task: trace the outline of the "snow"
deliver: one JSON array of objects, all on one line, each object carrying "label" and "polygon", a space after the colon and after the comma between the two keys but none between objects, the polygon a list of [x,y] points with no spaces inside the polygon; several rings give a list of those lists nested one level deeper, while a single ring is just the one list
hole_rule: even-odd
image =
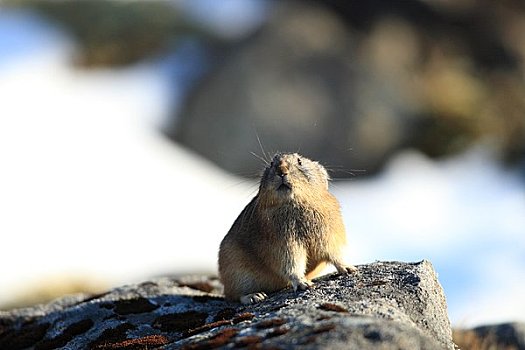
[{"label": "snow", "polygon": [[[42,280],[42,276],[81,274],[117,285],[165,272],[205,270],[212,272],[215,268],[217,247],[224,234],[255,189],[162,137],[156,129],[158,122],[164,119],[170,105],[168,83],[156,64],[142,65],[123,70],[78,71],[67,64],[72,45],[64,38],[38,54],[22,55],[0,67],[0,160],[2,167],[0,186],[0,230],[3,239],[0,260],[0,303],[7,301],[32,280]],[[47,35],[41,28],[33,35]]]},{"label": "snow", "polygon": [[335,183],[334,192],[341,202],[349,236],[350,245],[348,256],[349,261],[366,262],[376,260],[392,260],[415,261],[426,259],[431,261],[436,269],[447,296],[450,316],[453,322],[466,325],[517,319],[523,319],[525,300],[520,296],[525,292],[525,186],[518,175],[501,169],[491,157],[490,150],[482,145],[464,154],[439,162],[431,161],[415,151],[403,152],[393,159],[386,171],[376,179],[347,183]]},{"label": "snow", "polygon": [[[141,280],[153,275],[216,270],[217,246],[237,215],[255,193],[256,185],[228,174],[183,148],[164,139],[157,130],[172,105],[172,83],[160,64],[154,61],[121,70],[75,70],[68,63],[74,47],[67,37],[31,16],[1,12],[0,20],[0,232],[2,239],[0,259],[0,306],[33,282],[62,274],[93,277],[114,285]],[[332,189],[341,202],[349,236],[348,261],[355,264],[381,260],[432,260],[445,291],[453,324],[466,326],[483,323],[525,319],[525,187],[518,175],[500,168],[492,159],[490,147],[480,146],[464,154],[436,163],[413,150],[394,157],[383,174],[371,179],[334,182]]]}]

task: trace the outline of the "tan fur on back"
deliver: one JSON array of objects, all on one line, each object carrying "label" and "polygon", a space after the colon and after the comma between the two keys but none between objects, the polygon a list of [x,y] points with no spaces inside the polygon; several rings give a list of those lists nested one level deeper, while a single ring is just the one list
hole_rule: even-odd
[{"label": "tan fur on back", "polygon": [[319,164],[297,154],[277,154],[262,176],[258,194],[252,200],[243,210],[221,243],[219,253],[219,274],[225,289],[225,295],[228,299],[237,300],[242,296],[260,292],[269,293],[290,286],[303,289],[312,283],[308,281],[319,274],[326,262],[333,264],[339,272],[352,272],[355,268],[344,263],[341,256],[341,250],[346,243],[345,230],[338,201],[328,190],[328,176],[326,170]]}]

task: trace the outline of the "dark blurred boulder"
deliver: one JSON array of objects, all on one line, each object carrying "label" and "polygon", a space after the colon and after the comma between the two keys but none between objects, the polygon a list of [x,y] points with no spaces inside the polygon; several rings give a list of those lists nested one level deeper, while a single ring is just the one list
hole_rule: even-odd
[{"label": "dark blurred boulder", "polygon": [[335,168],[334,176],[348,176],[336,169],[365,170],[369,175],[380,169],[390,155],[402,148],[417,148],[434,157],[456,153],[477,142],[490,142],[504,160],[514,161],[525,158],[525,103],[524,64],[525,48],[519,28],[525,28],[524,7],[517,1],[498,2],[464,1],[443,6],[440,2],[391,0],[357,1],[331,0],[327,1],[277,2],[269,19],[254,36],[234,47],[192,93],[185,105],[166,129],[166,134],[232,172],[244,175],[256,174],[261,164],[250,152],[263,153],[258,144],[258,135],[267,152],[296,150]]},{"label": "dark blurred boulder", "polygon": [[496,349],[519,350],[525,350],[525,323],[505,323],[493,325],[487,325],[476,327],[472,329],[455,329],[453,332],[454,341],[462,350],[485,350]]},{"label": "dark blurred boulder", "polygon": [[23,8],[33,10],[57,24],[64,29],[75,39],[77,44],[74,63],[80,67],[122,66],[134,63],[141,60],[161,55],[174,49],[181,38],[188,35],[193,35],[199,37],[209,37],[210,33],[205,31],[202,26],[198,26],[184,16],[179,9],[169,2],[160,0],[127,2],[107,0],[73,1],[33,0],[7,0],[6,4],[14,8]]},{"label": "dark blurred boulder", "polygon": [[175,139],[236,174],[255,175],[260,168],[260,161],[251,155],[250,151],[262,155],[258,137],[268,153],[278,151],[298,151],[312,158],[321,160],[327,167],[375,170],[393,150],[401,146],[402,136],[410,133],[411,125],[407,110],[414,106],[401,104],[404,89],[391,89],[369,75],[359,58],[357,33],[348,30],[344,23],[329,9],[296,3],[288,3],[276,8],[275,13],[260,31],[225,58],[222,65],[200,85],[184,106],[175,125],[166,132]]}]

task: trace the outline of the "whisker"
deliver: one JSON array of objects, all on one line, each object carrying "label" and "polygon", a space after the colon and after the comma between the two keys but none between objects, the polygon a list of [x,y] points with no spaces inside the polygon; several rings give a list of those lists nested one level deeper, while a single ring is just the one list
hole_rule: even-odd
[{"label": "whisker", "polygon": [[364,169],[346,169],[343,167],[325,167],[329,172],[334,173],[341,173],[348,174],[354,176],[358,176],[357,172],[358,173],[366,173],[366,170]]},{"label": "whisker", "polygon": [[269,162],[264,158],[260,156],[254,152],[251,152],[249,153],[255,157],[260,160],[267,166],[269,165]]},{"label": "whisker", "polygon": [[258,133],[256,129],[255,131],[256,137],[261,150],[263,155],[264,160],[265,158],[265,163],[267,164],[269,163],[268,160],[270,158],[268,154],[267,155],[264,149],[263,145],[261,141]]}]

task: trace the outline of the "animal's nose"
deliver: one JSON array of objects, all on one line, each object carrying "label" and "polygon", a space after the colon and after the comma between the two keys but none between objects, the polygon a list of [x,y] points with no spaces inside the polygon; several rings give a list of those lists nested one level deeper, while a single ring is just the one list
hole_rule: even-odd
[{"label": "animal's nose", "polygon": [[278,172],[279,176],[283,177],[288,174],[289,171],[288,166],[284,160],[281,160],[281,161],[278,166]]}]

